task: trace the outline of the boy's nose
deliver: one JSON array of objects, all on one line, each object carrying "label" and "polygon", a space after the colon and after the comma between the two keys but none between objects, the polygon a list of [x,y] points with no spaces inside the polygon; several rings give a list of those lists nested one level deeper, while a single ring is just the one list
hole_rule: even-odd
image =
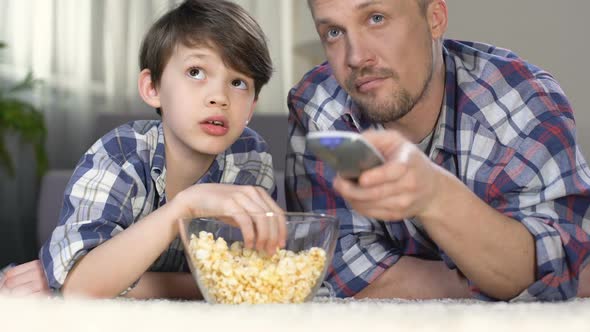
[{"label": "boy's nose", "polygon": [[221,93],[217,93],[219,94],[212,95],[207,98],[207,106],[212,107],[218,107],[225,108],[229,107],[229,101],[227,97],[223,94]]}]

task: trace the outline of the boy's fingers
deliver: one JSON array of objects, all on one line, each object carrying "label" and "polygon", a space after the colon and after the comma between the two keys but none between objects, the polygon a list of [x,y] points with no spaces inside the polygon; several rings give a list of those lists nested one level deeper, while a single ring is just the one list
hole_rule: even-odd
[{"label": "boy's fingers", "polygon": [[15,287],[14,287],[10,290],[10,294],[16,296],[26,296],[34,294],[39,293],[43,291],[43,287],[39,283],[31,282],[27,282],[27,283],[19,285]]},{"label": "boy's fingers", "polygon": [[[254,197],[250,197],[243,194],[238,194],[234,196],[234,200],[248,216],[248,218],[253,224],[254,230],[255,246],[256,250],[263,251],[265,248],[269,236],[268,225],[264,221],[264,216],[263,215],[266,209],[265,205]],[[254,192],[253,192],[254,196],[258,195]]]},{"label": "boy's fingers", "polygon": [[28,271],[36,268],[39,264],[39,260],[35,260],[23,264],[17,265],[9,269],[6,273],[6,277],[11,276],[11,277],[16,276],[20,274],[22,274]]},{"label": "boy's fingers", "polygon": [[276,214],[270,215],[269,213],[269,215],[265,220],[268,225],[269,229],[269,241],[267,242],[266,249],[267,253],[271,255],[275,253],[277,249],[278,245],[278,224],[276,221]]},{"label": "boy's fingers", "polygon": [[256,249],[259,251],[266,251],[266,247],[269,242],[270,238],[270,229],[268,221],[266,215],[265,217],[265,212],[261,211],[261,212],[254,214],[252,218],[254,220],[256,229]]},{"label": "boy's fingers", "polygon": [[7,288],[13,289],[21,285],[22,285],[26,284],[35,280],[35,276],[36,276],[32,270],[31,272],[27,273],[22,273],[14,276],[10,276],[6,278],[5,284]]},{"label": "boy's fingers", "polygon": [[254,247],[255,232],[253,223],[248,214],[244,213],[239,214],[234,216],[234,219],[241,231],[244,239],[244,247],[250,249]]},{"label": "boy's fingers", "polygon": [[[286,245],[287,230],[284,212],[272,198],[268,194],[264,189],[260,188],[260,197],[268,204],[266,205],[270,208],[268,212],[273,212],[274,214],[271,219],[272,224],[273,223],[276,232],[272,238],[274,241],[273,246],[278,246],[282,248]],[[272,250],[274,251],[274,247]]]}]

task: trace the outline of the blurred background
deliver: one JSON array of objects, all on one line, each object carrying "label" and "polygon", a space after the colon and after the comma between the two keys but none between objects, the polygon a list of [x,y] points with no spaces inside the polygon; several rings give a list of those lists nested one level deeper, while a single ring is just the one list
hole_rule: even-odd
[{"label": "blurred background", "polygon": [[[38,250],[36,238],[37,205],[40,179],[36,172],[35,145],[22,140],[23,136],[37,135],[47,128],[43,143],[48,159],[47,169],[71,169],[84,152],[103,132],[97,132],[96,120],[107,114],[144,112],[147,117],[154,117],[154,112],[141,103],[136,91],[136,78],[138,73],[137,56],[143,34],[155,19],[181,0],[0,0],[0,42],[6,45],[0,49],[0,98],[20,101],[29,112],[20,118],[0,115],[0,163],[3,155],[11,157],[14,167],[14,174],[0,167],[0,267],[12,262],[19,263],[36,258]],[[573,104],[578,126],[577,137],[586,156],[590,153],[590,119],[588,95],[590,88],[586,80],[590,75],[586,62],[590,49],[587,35],[590,30],[590,23],[585,16],[590,10],[590,2],[586,0],[571,0],[560,2],[549,0],[447,0],[450,18],[448,37],[487,42],[511,49],[527,60],[551,72],[558,80]],[[305,72],[324,59],[305,0],[235,0],[256,18],[267,35],[275,68],[273,79],[262,91],[257,108],[258,113],[287,113],[286,98],[288,91]],[[9,93],[9,89],[22,82],[29,72],[41,83],[29,81]],[[0,112],[6,115],[15,110],[0,99]],[[31,108],[39,112],[40,118],[27,117]],[[12,127],[21,129],[17,133]]]}]

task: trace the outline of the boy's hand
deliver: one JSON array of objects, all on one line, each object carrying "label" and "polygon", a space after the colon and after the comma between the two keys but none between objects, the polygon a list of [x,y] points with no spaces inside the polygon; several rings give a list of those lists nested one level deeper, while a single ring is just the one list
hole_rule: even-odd
[{"label": "boy's hand", "polygon": [[44,296],[51,294],[42,266],[39,260],[35,260],[27,263],[22,264],[10,269],[0,281],[0,294],[8,294],[16,296],[41,295]]},{"label": "boy's hand", "polygon": [[285,218],[282,210],[263,188],[252,186],[217,184],[199,184],[186,189],[175,197],[174,201],[178,201],[188,209],[190,217],[218,217],[226,223],[239,227],[243,233],[245,247],[250,248],[254,247],[258,250],[273,254],[277,248],[285,246],[287,233]]}]

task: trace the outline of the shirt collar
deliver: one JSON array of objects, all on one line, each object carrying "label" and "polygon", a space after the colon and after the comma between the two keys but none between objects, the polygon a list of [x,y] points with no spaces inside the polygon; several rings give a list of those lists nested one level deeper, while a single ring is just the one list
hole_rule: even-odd
[{"label": "shirt collar", "polygon": [[431,152],[431,157],[435,150],[442,150],[453,154],[457,154],[456,139],[457,112],[455,108],[457,95],[458,91],[456,81],[455,59],[448,53],[447,49],[443,45],[443,57],[446,68],[444,93],[443,98],[443,102],[435,130],[434,135]]},{"label": "shirt collar", "polygon": [[[165,190],[166,171],[165,160],[165,140],[162,122],[160,122],[158,126],[158,133],[157,144],[152,159],[150,175],[155,184],[159,196],[163,197]],[[196,183],[220,183],[225,163],[226,155],[228,152],[227,150],[222,153],[218,154],[212,164],[207,171]]]},{"label": "shirt collar", "polygon": [[153,154],[151,161],[151,165],[150,173],[151,177],[155,184],[157,192],[160,197],[164,197],[163,196],[165,185],[165,177],[166,173],[165,164],[165,149],[164,140],[163,125],[161,120],[158,125],[157,132],[157,141],[156,148]]}]

